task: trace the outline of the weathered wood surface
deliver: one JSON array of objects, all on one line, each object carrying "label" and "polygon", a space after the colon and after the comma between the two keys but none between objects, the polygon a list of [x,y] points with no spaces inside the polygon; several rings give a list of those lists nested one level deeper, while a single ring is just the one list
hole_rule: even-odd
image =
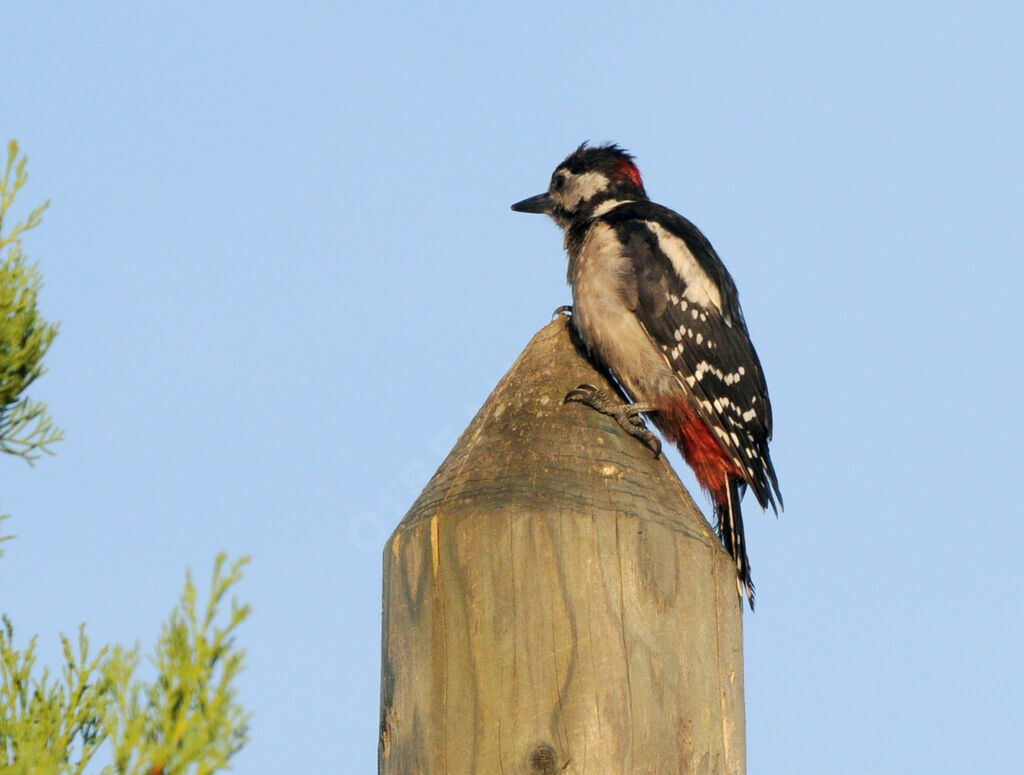
[{"label": "weathered wood surface", "polygon": [[538,333],[489,398],[393,534],[385,549],[381,733],[378,772],[387,775],[482,775],[682,773],[745,773],[741,613],[732,563],[671,468],[605,416],[578,404],[562,405],[564,393],[579,383],[608,384],[575,350],[562,317]]}]

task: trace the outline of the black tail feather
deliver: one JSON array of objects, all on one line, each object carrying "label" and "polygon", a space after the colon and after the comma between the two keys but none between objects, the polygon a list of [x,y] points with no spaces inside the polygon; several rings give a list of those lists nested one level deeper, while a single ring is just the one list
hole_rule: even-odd
[{"label": "black tail feather", "polygon": [[719,536],[725,548],[734,559],[737,576],[737,588],[741,601],[745,595],[752,611],[754,610],[755,596],[751,576],[749,560],[747,556],[745,537],[740,504],[743,488],[743,480],[733,477],[729,477],[726,503],[715,503],[715,514],[717,519]]}]

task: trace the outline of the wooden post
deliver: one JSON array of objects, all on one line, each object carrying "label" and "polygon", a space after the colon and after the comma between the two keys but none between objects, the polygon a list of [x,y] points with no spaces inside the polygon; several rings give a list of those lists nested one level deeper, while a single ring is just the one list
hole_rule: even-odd
[{"label": "wooden post", "polygon": [[609,387],[572,344],[564,317],[539,332],[489,398],[387,542],[384,559],[382,698],[379,767],[381,775],[485,775],[683,773],[743,775],[745,768],[741,614],[732,562],[670,467],[606,416],[578,404],[562,405],[565,392],[583,382]]}]

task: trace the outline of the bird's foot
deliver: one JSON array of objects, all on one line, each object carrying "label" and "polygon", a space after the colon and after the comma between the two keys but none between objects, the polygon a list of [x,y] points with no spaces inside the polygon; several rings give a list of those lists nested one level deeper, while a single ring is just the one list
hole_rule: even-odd
[{"label": "bird's foot", "polygon": [[657,436],[648,429],[640,415],[645,412],[654,411],[654,407],[646,404],[627,404],[590,384],[582,384],[565,394],[564,403],[577,402],[584,404],[616,420],[620,427],[653,451],[657,459],[661,453],[661,444]]},{"label": "bird's foot", "polygon": [[571,305],[562,305],[555,309],[552,313],[552,319],[556,318],[562,315],[570,316],[571,317],[573,309]]}]

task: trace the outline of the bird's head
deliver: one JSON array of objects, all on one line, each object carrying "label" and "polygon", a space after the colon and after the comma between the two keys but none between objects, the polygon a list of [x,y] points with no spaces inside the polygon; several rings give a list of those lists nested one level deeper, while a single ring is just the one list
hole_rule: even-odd
[{"label": "bird's head", "polygon": [[619,202],[647,199],[640,173],[631,155],[614,144],[592,147],[584,143],[558,166],[552,175],[548,191],[512,205],[512,211],[549,214],[564,229],[573,223],[602,214]]}]

